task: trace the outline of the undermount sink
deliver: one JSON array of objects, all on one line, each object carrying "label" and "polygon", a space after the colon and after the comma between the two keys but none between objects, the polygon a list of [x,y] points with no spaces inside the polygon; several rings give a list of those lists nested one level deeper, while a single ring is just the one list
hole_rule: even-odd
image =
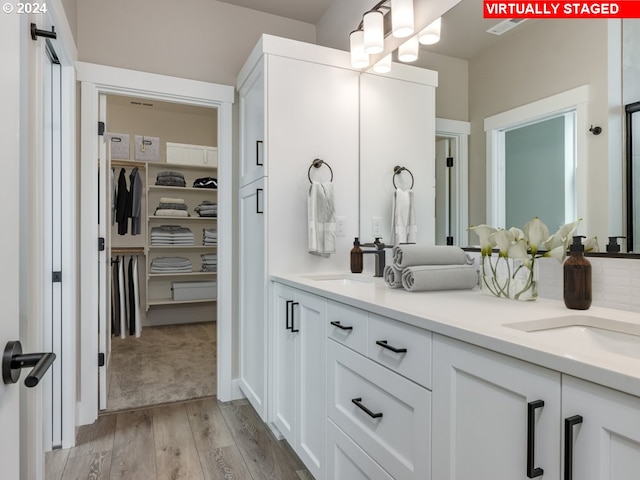
[{"label": "undermount sink", "polygon": [[504,326],[529,333],[539,338],[570,345],[598,350],[640,359],[640,325],[609,319],[584,315],[570,315],[558,317],[504,324]]},{"label": "undermount sink", "polygon": [[358,274],[350,274],[346,273],[344,274],[324,274],[306,275],[303,277],[311,280],[326,283],[330,283],[333,285],[361,285],[373,282],[373,276],[365,276]]}]

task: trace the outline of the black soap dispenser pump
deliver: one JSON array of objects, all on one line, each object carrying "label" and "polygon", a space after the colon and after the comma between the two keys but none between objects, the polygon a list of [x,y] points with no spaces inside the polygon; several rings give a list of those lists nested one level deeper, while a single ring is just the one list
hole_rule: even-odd
[{"label": "black soap dispenser pump", "polygon": [[592,299],[592,286],[591,265],[584,255],[584,246],[581,239],[586,237],[580,236],[574,236],[568,259],[564,263],[564,302],[567,308],[581,310],[585,310],[590,307]]},{"label": "black soap dispenser pump", "polygon": [[363,270],[363,254],[358,237],[355,237],[352,249],[350,253],[350,267],[352,273],[361,273]]}]

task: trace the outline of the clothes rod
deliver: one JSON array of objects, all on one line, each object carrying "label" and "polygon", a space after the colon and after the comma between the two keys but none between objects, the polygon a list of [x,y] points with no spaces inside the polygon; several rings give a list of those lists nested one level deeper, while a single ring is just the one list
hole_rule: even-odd
[{"label": "clothes rod", "polygon": [[144,247],[115,247],[111,249],[111,253],[114,254],[144,254]]},{"label": "clothes rod", "polygon": [[134,167],[143,168],[147,167],[145,162],[133,161],[124,161],[112,160],[109,164],[113,167]]}]

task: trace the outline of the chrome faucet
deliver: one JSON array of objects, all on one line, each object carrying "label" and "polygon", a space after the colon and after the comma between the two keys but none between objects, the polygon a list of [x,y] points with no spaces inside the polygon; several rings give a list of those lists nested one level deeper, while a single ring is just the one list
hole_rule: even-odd
[{"label": "chrome faucet", "polygon": [[383,277],[384,273],[386,257],[385,247],[386,247],[384,243],[382,243],[380,237],[376,237],[374,243],[363,244],[360,246],[365,247],[375,247],[375,250],[363,250],[362,254],[372,254],[376,255],[375,260],[375,270],[374,277]]}]

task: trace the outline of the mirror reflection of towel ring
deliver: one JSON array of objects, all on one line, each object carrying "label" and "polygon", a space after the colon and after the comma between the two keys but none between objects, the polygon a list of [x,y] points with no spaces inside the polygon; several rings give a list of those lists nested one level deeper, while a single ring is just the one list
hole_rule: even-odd
[{"label": "mirror reflection of towel ring", "polygon": [[411,171],[405,167],[395,166],[394,169],[394,173],[393,180],[392,178],[394,188],[398,188],[396,185],[395,181],[395,177],[400,174],[401,174],[402,170],[408,172],[411,177],[411,184],[410,189],[412,189],[414,185],[414,177]]},{"label": "mirror reflection of towel ring", "polygon": [[333,179],[333,172],[329,164],[324,161],[325,160],[318,159],[314,159],[310,166],[308,170],[308,178],[311,184],[312,182],[310,175],[311,169],[312,167],[319,168],[324,164],[328,167],[331,175],[330,180],[332,183]]}]

